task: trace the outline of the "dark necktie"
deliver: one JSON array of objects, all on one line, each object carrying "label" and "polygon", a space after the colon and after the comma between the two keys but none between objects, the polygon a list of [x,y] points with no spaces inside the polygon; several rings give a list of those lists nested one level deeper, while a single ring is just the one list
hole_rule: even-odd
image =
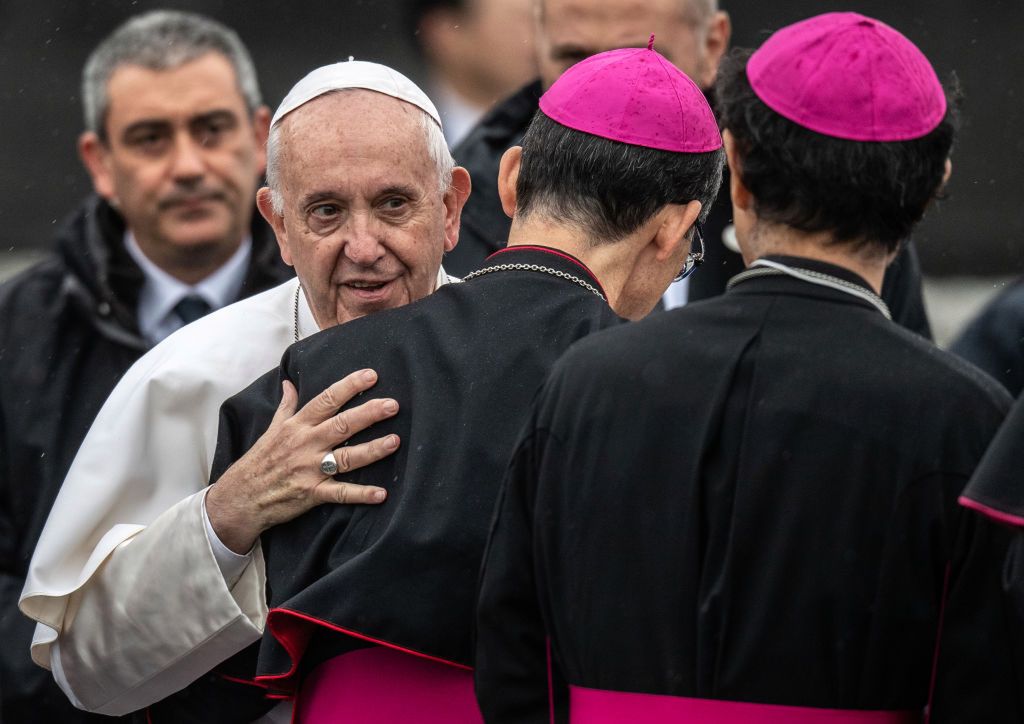
[{"label": "dark necktie", "polygon": [[201,297],[197,295],[188,295],[180,300],[173,309],[174,313],[181,319],[184,324],[188,324],[211,312],[211,306]]}]

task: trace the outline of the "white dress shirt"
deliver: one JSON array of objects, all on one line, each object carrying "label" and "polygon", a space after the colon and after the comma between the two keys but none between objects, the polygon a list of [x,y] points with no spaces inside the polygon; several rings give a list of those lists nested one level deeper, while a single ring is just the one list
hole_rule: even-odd
[{"label": "white dress shirt", "polygon": [[442,121],[443,133],[449,148],[454,148],[475,126],[487,109],[479,107],[469,103],[457,93],[445,82],[439,81],[434,86],[430,96],[435,103]]},{"label": "white dress shirt", "polygon": [[689,277],[680,281],[671,283],[662,297],[663,304],[666,311],[672,309],[684,306],[688,300],[688,295]]}]

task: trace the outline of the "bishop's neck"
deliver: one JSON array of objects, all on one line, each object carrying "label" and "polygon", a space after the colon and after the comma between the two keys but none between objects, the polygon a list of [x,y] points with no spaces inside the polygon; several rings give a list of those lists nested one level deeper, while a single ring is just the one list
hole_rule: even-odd
[{"label": "bishop's neck", "polygon": [[627,239],[610,243],[594,243],[592,237],[579,229],[558,223],[540,214],[530,214],[526,218],[516,217],[513,221],[507,246],[511,247],[522,245],[541,245],[565,252],[582,261],[598,280],[606,294],[609,305],[622,315],[620,302],[631,271],[635,264],[636,246]]},{"label": "bishop's neck", "polygon": [[754,228],[747,239],[739,238],[744,261],[747,265],[764,256],[777,255],[800,257],[826,262],[853,272],[868,282],[876,293],[880,294],[886,266],[892,261],[894,254],[881,254],[872,247],[861,249],[850,243],[836,243],[829,232],[803,232],[787,226],[762,224]]}]

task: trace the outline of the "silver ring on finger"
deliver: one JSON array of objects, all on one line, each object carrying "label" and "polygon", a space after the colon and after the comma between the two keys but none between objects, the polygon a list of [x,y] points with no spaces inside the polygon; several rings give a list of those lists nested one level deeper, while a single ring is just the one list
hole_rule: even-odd
[{"label": "silver ring on finger", "polygon": [[338,464],[333,452],[334,451],[328,451],[323,457],[320,464],[320,470],[324,475],[331,476],[335,475],[338,471]]}]

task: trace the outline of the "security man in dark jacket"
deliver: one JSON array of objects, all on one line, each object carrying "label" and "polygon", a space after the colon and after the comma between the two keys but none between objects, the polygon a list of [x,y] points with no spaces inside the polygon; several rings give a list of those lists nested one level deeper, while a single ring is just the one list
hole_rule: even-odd
[{"label": "security man in dark jacket", "polygon": [[[480,266],[485,257],[503,247],[511,222],[503,213],[497,195],[496,181],[500,157],[506,149],[520,143],[542,92],[570,65],[596,53],[613,48],[646,45],[651,29],[656,29],[658,47],[710,95],[719,61],[729,44],[731,29],[728,14],[717,10],[717,2],[705,0],[652,0],[641,5],[623,0],[590,5],[573,0],[552,0],[545,2],[536,27],[536,44],[540,77],[491,110],[453,151],[457,162],[468,169],[474,181],[474,191],[463,212],[460,243],[443,261],[447,271],[462,277]],[[705,261],[700,274],[687,281],[689,287],[679,290],[675,284],[665,296],[669,306],[723,294],[727,280],[744,269],[735,245],[731,207],[725,193],[715,203],[704,226]],[[882,294],[898,323],[926,337],[932,336],[921,294],[920,264],[913,243],[906,244],[889,268]]]},{"label": "security man in dark jacket", "polygon": [[1014,397],[1018,397],[1024,388],[1024,279],[1018,279],[993,298],[987,305],[962,331],[950,347],[951,351],[976,365],[1000,382]]},{"label": "security man in dark jacket", "polygon": [[206,312],[279,283],[291,274],[281,260],[272,233],[253,212],[255,193],[264,170],[268,112],[261,102],[252,60],[233,31],[204,17],[176,12],[153,12],[129,20],[96,48],[84,69],[83,88],[86,128],[78,147],[97,191],[66,221],[51,256],[0,286],[0,639],[5,643],[0,659],[0,720],[14,722],[107,720],[76,710],[55,685],[50,674],[30,661],[29,647],[34,624],[19,613],[17,603],[35,543],[79,445],[106,397],[126,369],[157,341]]}]

